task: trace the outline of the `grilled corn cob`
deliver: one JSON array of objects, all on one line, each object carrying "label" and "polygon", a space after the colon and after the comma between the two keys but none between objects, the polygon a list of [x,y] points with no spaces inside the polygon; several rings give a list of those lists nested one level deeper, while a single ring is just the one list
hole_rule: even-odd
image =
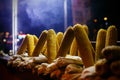
[{"label": "grilled corn cob", "polygon": [[34,48],[34,37],[32,35],[28,35],[27,38],[28,43],[27,43],[28,55],[31,56],[32,56],[32,55]]},{"label": "grilled corn cob", "polygon": [[63,32],[58,32],[57,35],[57,40],[59,45],[60,45],[63,37]]},{"label": "grilled corn cob", "polygon": [[60,47],[58,51],[57,56],[58,58],[60,56],[65,57],[66,55],[69,51],[71,45],[74,38],[74,32],[72,28],[73,27],[68,27],[64,34]]},{"label": "grilled corn cob", "polygon": [[[88,26],[84,24],[85,25],[82,25],[83,28],[89,37],[89,31]],[[90,45],[91,47],[93,58],[95,58],[95,51],[92,45]]]},{"label": "grilled corn cob", "polygon": [[45,53],[47,49],[47,39],[41,51],[41,53],[45,55]]},{"label": "grilled corn cob", "polygon": [[87,67],[94,65],[94,62],[92,52],[91,46],[92,46],[89,40],[88,36],[85,31],[80,24],[76,24],[76,26],[75,24],[73,28],[75,35],[78,46],[78,50],[79,49],[82,60],[86,68]]},{"label": "grilled corn cob", "polygon": [[25,38],[23,40],[17,52],[17,54],[23,54],[27,49],[27,36],[30,34],[27,34]]},{"label": "grilled corn cob", "polygon": [[33,35],[34,39],[34,45],[36,45],[38,41],[38,37],[35,35]]},{"label": "grilled corn cob", "polygon": [[107,30],[106,37],[105,47],[111,45],[116,45],[117,43],[117,30],[116,26],[112,25],[110,26],[109,26]]},{"label": "grilled corn cob", "polygon": [[35,48],[33,52],[33,55],[31,56],[38,56],[42,50],[43,47],[47,38],[47,34],[48,32],[49,31],[46,30],[42,31],[42,32],[39,38],[37,45],[36,44]]},{"label": "grilled corn cob", "polygon": [[48,31],[47,42],[47,57],[50,64],[54,59],[55,59],[57,54],[56,47],[56,34],[54,30],[53,29],[49,29]]},{"label": "grilled corn cob", "polygon": [[58,51],[63,37],[63,33],[62,32],[58,32],[56,36],[57,40],[56,43],[56,47],[58,53]]},{"label": "grilled corn cob", "polygon": [[101,50],[105,47],[105,42],[106,34],[106,30],[104,29],[100,29],[97,34],[96,43],[95,50],[96,48],[95,52],[96,50],[95,57],[95,61],[100,60],[98,59],[102,58]]}]

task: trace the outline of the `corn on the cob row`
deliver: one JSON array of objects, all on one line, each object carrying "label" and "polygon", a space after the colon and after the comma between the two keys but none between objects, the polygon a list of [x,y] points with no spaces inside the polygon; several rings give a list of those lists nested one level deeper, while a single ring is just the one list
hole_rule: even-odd
[{"label": "corn on the cob row", "polygon": [[35,47],[38,41],[38,37],[35,35],[33,35],[34,39],[34,43]]},{"label": "corn on the cob row", "polygon": [[56,47],[56,34],[54,30],[53,29],[49,29],[48,31],[47,42],[47,54],[48,62],[50,63],[55,59],[57,54]]},{"label": "corn on the cob row", "polygon": [[78,45],[78,49],[79,49],[82,60],[86,68],[87,67],[94,65],[94,62],[91,48],[91,44],[89,40],[88,36],[85,31],[80,24],[75,24],[77,25],[73,25],[75,26],[73,27],[76,38],[76,40]]},{"label": "corn on the cob row", "polygon": [[35,46],[34,45],[34,39],[33,35],[28,35],[27,38],[28,43],[27,41],[27,43],[28,55],[31,56],[32,56],[33,51]]},{"label": "corn on the cob row", "polygon": [[74,38],[74,32],[72,28],[73,27],[68,27],[64,34],[61,44],[59,50],[57,54],[57,58],[58,57],[60,56],[65,57],[69,50],[71,45]]},{"label": "corn on the cob row", "polygon": [[105,43],[106,35],[106,30],[104,29],[100,29],[97,34],[96,42],[95,51],[96,51],[95,56],[95,61],[97,61],[102,58],[101,50],[105,47]]},{"label": "corn on the cob row", "polygon": [[47,38],[47,34],[48,32],[49,31],[46,30],[42,31],[42,32],[39,38],[37,45],[36,44],[35,48],[33,52],[33,55],[31,56],[38,56],[40,53],[44,45]]},{"label": "corn on the cob row", "polygon": [[23,40],[17,52],[17,54],[23,54],[27,49],[27,36],[30,34],[27,34],[25,38]]},{"label": "corn on the cob row", "polygon": [[70,55],[75,56],[79,55],[78,54],[78,51],[77,44],[75,36],[74,38],[71,45],[70,50]]},{"label": "corn on the cob row", "polygon": [[105,47],[111,45],[116,45],[117,43],[118,34],[117,36],[117,30],[116,26],[112,25],[110,26],[109,26],[107,30],[106,37]]}]

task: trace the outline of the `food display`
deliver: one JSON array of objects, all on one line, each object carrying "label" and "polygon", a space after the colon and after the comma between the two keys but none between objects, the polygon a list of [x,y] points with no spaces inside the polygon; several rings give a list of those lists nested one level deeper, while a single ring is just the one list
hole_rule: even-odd
[{"label": "food display", "polygon": [[9,60],[7,65],[12,68],[20,72],[29,71],[33,74],[35,75],[48,77],[53,80],[120,80],[120,46],[116,45],[117,41],[117,32],[116,27],[112,25],[108,27],[107,31],[106,29],[101,29],[98,31],[95,48],[94,49],[88,37],[89,33],[89,29],[86,25],[76,24],[72,27],[73,26],[68,27],[64,33],[60,32],[56,33],[53,29],[45,30],[41,33],[39,38],[38,39],[35,35],[27,34],[17,52],[16,55],[11,56],[11,59]]},{"label": "food display", "polygon": [[95,62],[100,59],[102,58],[101,50],[105,47],[106,33],[107,31],[104,29],[100,29],[98,32],[96,40],[96,44],[95,49],[96,49],[95,56]]}]

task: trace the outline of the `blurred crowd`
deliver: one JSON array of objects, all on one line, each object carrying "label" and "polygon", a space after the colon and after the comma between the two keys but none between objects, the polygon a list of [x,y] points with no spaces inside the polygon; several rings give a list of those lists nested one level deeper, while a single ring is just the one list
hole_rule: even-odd
[{"label": "blurred crowd", "polygon": [[0,35],[0,51],[4,51],[5,53],[9,53],[9,50],[13,49],[12,48],[12,35],[8,32],[1,32]]}]

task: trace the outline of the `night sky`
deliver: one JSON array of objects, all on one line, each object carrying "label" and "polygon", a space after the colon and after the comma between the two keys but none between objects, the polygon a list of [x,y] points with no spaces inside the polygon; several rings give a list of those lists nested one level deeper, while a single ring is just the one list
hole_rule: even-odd
[{"label": "night sky", "polygon": [[[19,20],[23,24],[24,22],[24,25],[20,25],[19,23],[19,26],[22,26],[27,27],[27,30],[23,29],[24,28],[20,28],[18,29],[28,32],[26,31],[33,30],[33,34],[35,30],[35,32],[41,31],[45,29],[53,28],[57,31],[64,31],[63,27],[61,26],[64,26],[64,20],[63,13],[64,15],[63,8],[63,2],[59,2],[63,0],[58,0],[60,5],[62,6],[56,6],[52,5],[51,7],[57,7],[60,9],[55,8],[55,10],[53,11],[57,12],[60,11],[60,13],[56,13],[55,16],[53,16],[54,12],[53,12],[51,12],[51,16],[55,18],[53,19],[50,18],[52,17],[48,16],[46,18],[42,17],[44,18],[43,22],[41,19],[41,24],[37,23],[38,22],[33,19],[34,17],[40,17],[35,15],[27,15],[29,14],[29,11],[31,13],[29,5],[31,4],[25,4],[23,3],[19,4],[21,8],[19,10],[20,13],[18,14]],[[109,25],[114,24],[112,25],[116,25],[119,30],[120,28],[120,10],[119,12],[120,8],[119,9],[120,5],[119,0],[91,0],[91,11],[92,13],[90,22],[92,22],[87,24],[92,25],[93,19],[98,19],[98,24],[97,29],[98,27],[101,28],[98,26],[104,23],[103,18],[104,17],[108,17],[108,21],[107,21]],[[10,2],[13,0],[0,0],[0,32],[4,32],[7,31],[12,32],[12,6],[11,8],[12,3]],[[70,8],[72,3],[68,2],[68,25],[72,25],[72,20],[71,16],[72,16]],[[54,21],[52,22],[51,21],[51,25],[47,25],[50,21],[47,22],[47,20],[48,18],[52,20]],[[26,9],[28,13],[25,12],[24,6],[27,6],[27,9]],[[50,14],[47,9],[45,14],[48,13]],[[25,2],[27,0],[20,0]],[[42,26],[41,29],[38,27]],[[58,17],[56,19],[56,16],[60,16]],[[46,1],[42,0],[44,1],[43,3]],[[56,1],[54,0],[52,0],[52,1]],[[33,11],[32,11],[33,13],[35,12]],[[53,23],[55,21],[57,22]],[[47,0],[49,1],[51,1],[49,0]],[[50,8],[49,10],[51,10]],[[30,16],[34,16],[32,17]],[[38,20],[40,20],[39,18]],[[35,23],[36,21],[36,25]],[[46,21],[46,25],[45,23]],[[92,26],[91,28],[93,28]],[[23,4],[25,5],[22,5]],[[29,26],[29,29],[28,28]],[[33,28],[34,27],[36,28]]]},{"label": "night sky", "polygon": [[12,17],[11,19],[12,15],[12,7],[10,7],[11,5],[11,1],[9,0],[0,0],[0,32],[11,31],[12,29],[11,30],[12,22]]},{"label": "night sky", "polygon": [[92,4],[91,2],[92,6],[92,11],[93,15],[92,13],[93,18],[98,18],[100,20],[104,19],[102,18],[106,16],[107,18],[108,16],[108,22],[111,24],[113,24],[117,26],[120,26],[120,21],[119,23],[120,19],[120,4],[119,0],[91,0]]}]

